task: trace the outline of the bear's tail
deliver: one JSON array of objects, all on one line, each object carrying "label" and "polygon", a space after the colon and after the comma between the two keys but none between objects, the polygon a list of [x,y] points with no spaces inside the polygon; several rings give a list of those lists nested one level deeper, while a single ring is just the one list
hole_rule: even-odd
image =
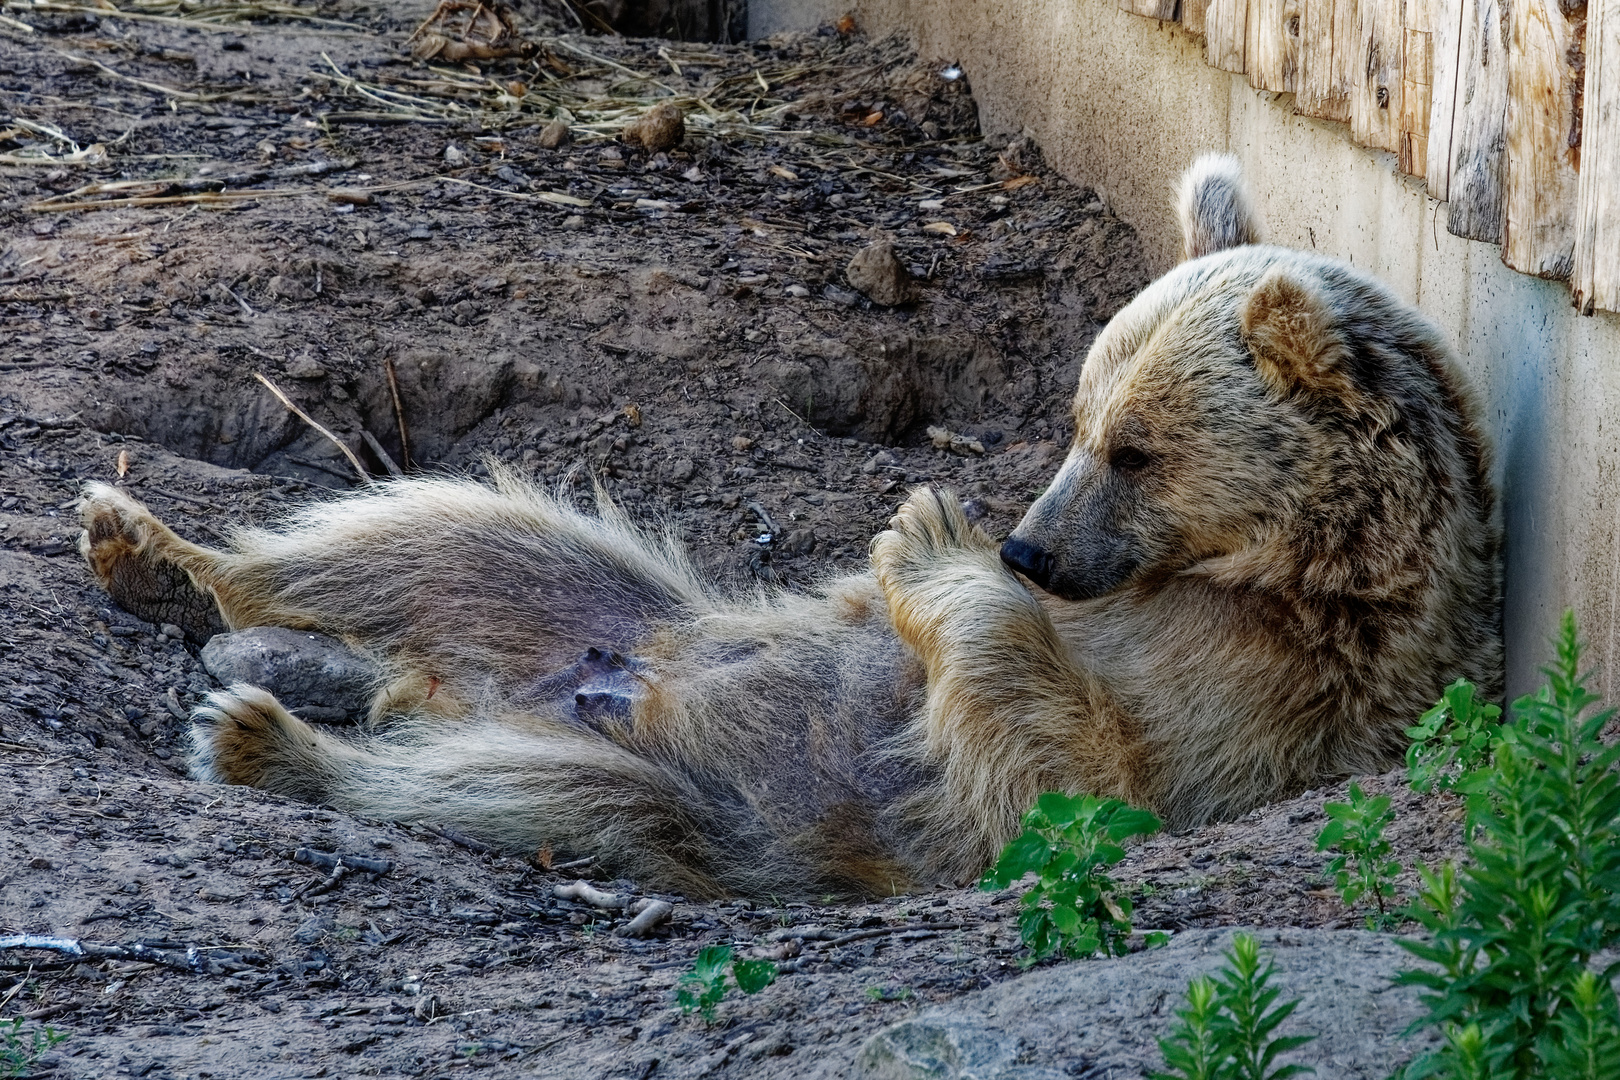
[{"label": "bear's tail", "polygon": [[1183,175],[1177,188],[1177,209],[1182,231],[1184,259],[1192,259],[1230,248],[1260,242],[1260,230],[1249,200],[1238,159],[1230,154],[1207,153],[1196,159]]}]

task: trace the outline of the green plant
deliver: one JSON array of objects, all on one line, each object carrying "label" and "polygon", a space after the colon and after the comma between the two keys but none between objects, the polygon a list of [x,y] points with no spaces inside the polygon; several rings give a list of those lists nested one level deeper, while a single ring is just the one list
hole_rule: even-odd
[{"label": "green plant", "polygon": [[1491,765],[1461,778],[1454,789],[1467,796],[1472,835],[1460,885],[1449,868],[1425,876],[1425,886],[1411,914],[1430,931],[1430,940],[1401,942],[1409,952],[1439,968],[1401,972],[1398,982],[1425,987],[1428,1012],[1419,1025],[1439,1026],[1447,1043],[1409,1064],[1404,1076],[1522,1078],[1619,1076],[1620,1030],[1610,968],[1599,976],[1587,969],[1593,954],[1620,944],[1620,746],[1606,746],[1598,736],[1613,710],[1593,710],[1597,702],[1579,668],[1582,648],[1572,615],[1565,614],[1543,690],[1514,702],[1512,721],[1502,727]]},{"label": "green plant", "polygon": [[1460,679],[1446,688],[1441,699],[1422,715],[1417,725],[1407,729],[1406,736],[1413,741],[1405,755],[1411,787],[1421,792],[1452,787],[1460,777],[1476,770],[1489,761],[1492,750],[1500,742],[1500,706],[1478,700],[1476,686],[1464,679]]},{"label": "green plant", "polygon": [[23,1027],[24,1019],[18,1016],[7,1023],[0,1021],[0,1077],[17,1077],[29,1073],[42,1055],[69,1037],[66,1033],[58,1032],[48,1026],[24,1034]]},{"label": "green plant", "polygon": [[[1119,800],[1048,792],[1023,817],[1024,831],[1003,849],[995,865],[979,883],[984,890],[1004,889],[1032,872],[1038,880],[1022,897],[1019,924],[1021,939],[1031,953],[1028,964],[1058,952],[1071,957],[1124,953],[1131,930],[1131,904],[1127,897],[1115,895],[1116,884],[1104,871],[1126,855],[1119,842],[1131,836],[1148,835],[1160,829],[1160,821],[1150,812],[1134,808]],[[1150,935],[1150,944],[1163,943],[1164,934]]]},{"label": "green plant", "polygon": [[1334,883],[1347,907],[1352,907],[1365,896],[1373,896],[1378,909],[1377,916],[1368,915],[1369,928],[1380,928],[1389,920],[1384,898],[1395,895],[1394,879],[1401,871],[1401,864],[1389,858],[1392,848],[1382,832],[1393,819],[1389,796],[1367,797],[1357,783],[1350,783],[1348,803],[1328,802],[1322,807],[1330,820],[1317,836],[1316,850],[1335,849],[1341,853],[1328,864],[1326,872],[1334,875]]},{"label": "green plant", "polygon": [[1152,1073],[1153,1080],[1277,1080],[1315,1071],[1306,1066],[1294,1064],[1274,1066],[1277,1057],[1314,1039],[1310,1035],[1272,1038],[1272,1033],[1297,1008],[1299,998],[1273,1007],[1281,988],[1269,986],[1275,967],[1263,959],[1256,938],[1240,933],[1225,956],[1227,962],[1215,976],[1200,976],[1189,982],[1185,1007],[1177,1011],[1179,1022],[1159,1044],[1170,1072]]},{"label": "green plant", "polygon": [[684,1013],[700,1012],[706,1020],[712,1021],[717,1007],[728,991],[727,968],[736,986],[746,994],[757,994],[775,981],[777,965],[767,960],[734,960],[732,947],[725,945],[704,947],[698,953],[692,970],[682,975],[677,986],[677,1001]]}]

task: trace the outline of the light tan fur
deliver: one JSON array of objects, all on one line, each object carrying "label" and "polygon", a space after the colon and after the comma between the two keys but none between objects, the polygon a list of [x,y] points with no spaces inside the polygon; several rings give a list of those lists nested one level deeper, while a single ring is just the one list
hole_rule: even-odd
[{"label": "light tan fur", "polygon": [[497,469],[491,484],[449,479],[395,481],[299,510],[273,530],[241,529],[223,552],[188,544],[119,490],[92,484],[84,495],[85,557],[112,594],[136,612],[187,611],[194,634],[265,624],[326,630],[374,654],[390,671],[367,732],[341,738],[296,719],[261,689],[234,686],[197,712],[193,769],[199,778],[252,785],[381,817],[437,819],[511,850],[599,854],[616,871],[695,895],[896,891],[978,875],[1042,790],[1095,791],[1151,807],[1176,829],[1235,814],[1289,791],[1398,760],[1404,727],[1458,675],[1500,690],[1499,578],[1486,453],[1446,345],[1419,315],[1343,264],[1280,249],[1238,245],[1253,232],[1246,204],[1230,173],[1200,165],[1186,184],[1189,219],[1224,248],[1190,261],[1143,292],[1099,337],[1079,378],[1074,444],[1055,480],[1000,551],[941,490],[916,491],[871,546],[871,572],[828,580],[814,594],[725,595],[701,581],[672,539],[642,533],[603,497],[589,516]]}]

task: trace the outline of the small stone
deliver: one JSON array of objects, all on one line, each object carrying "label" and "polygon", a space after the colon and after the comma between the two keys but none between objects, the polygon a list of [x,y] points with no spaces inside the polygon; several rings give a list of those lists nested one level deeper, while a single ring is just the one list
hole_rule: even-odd
[{"label": "small stone", "polygon": [[695,473],[696,467],[695,462],[690,458],[679,458],[669,463],[665,472],[665,478],[669,481],[675,483],[683,483],[689,481]]},{"label": "small stone", "polygon": [[32,859],[29,864],[32,869],[45,870],[50,870],[54,869],[52,862],[47,858],[40,856]]},{"label": "small stone", "polygon": [[739,452],[745,452],[752,448],[754,444],[754,440],[745,436],[738,435],[731,438],[731,444],[733,449]]},{"label": "small stone", "polygon": [[311,300],[314,296],[312,290],[295,279],[282,275],[272,276],[267,284],[268,291],[274,296],[280,299],[299,301]]},{"label": "small stone", "polygon": [[667,101],[654,106],[638,120],[633,122],[624,129],[622,136],[624,142],[631,145],[639,145],[651,154],[667,151],[680,145],[685,136],[684,117],[682,110]]},{"label": "small stone", "polygon": [[952,432],[945,428],[929,426],[927,432],[934,447],[962,455],[983,455],[985,451],[983,444],[978,440]]},{"label": "small stone", "polygon": [[309,945],[317,942],[336,927],[333,919],[327,916],[316,916],[307,920],[299,926],[292,936],[297,943]]},{"label": "small stone", "polygon": [[777,546],[777,550],[786,556],[800,556],[807,555],[814,551],[818,541],[813,530],[807,528],[790,531]]},{"label": "small stone", "polygon": [[541,149],[554,150],[561,146],[568,141],[570,132],[568,124],[560,119],[555,119],[544,127],[536,140]]},{"label": "small stone", "polygon": [[801,299],[806,298],[810,295],[809,289],[802,285],[797,284],[793,284],[785,287],[785,292],[792,297]]},{"label": "small stone", "polygon": [[584,228],[585,224],[585,220],[583,216],[575,214],[566,217],[562,223],[562,228],[571,231],[576,231]]},{"label": "small stone", "polygon": [[204,901],[219,903],[229,903],[243,900],[246,896],[245,891],[205,887],[197,891],[197,896]]},{"label": "small stone", "polygon": [[160,633],[174,640],[178,640],[184,637],[184,630],[176,624],[168,623],[163,623],[160,627]]},{"label": "small stone", "polygon": [[326,377],[328,373],[322,366],[311,357],[306,354],[301,354],[289,363],[286,370],[287,375],[291,378],[301,380],[318,380]]},{"label": "small stone", "polygon": [[466,164],[468,160],[466,153],[452,143],[446,146],[443,155],[446,164],[452,167],[458,167]]},{"label": "small stone", "polygon": [[916,299],[916,289],[912,276],[896,255],[893,244],[885,239],[869,245],[857,254],[846,267],[846,276],[853,287],[876,303],[886,306],[895,306]]}]

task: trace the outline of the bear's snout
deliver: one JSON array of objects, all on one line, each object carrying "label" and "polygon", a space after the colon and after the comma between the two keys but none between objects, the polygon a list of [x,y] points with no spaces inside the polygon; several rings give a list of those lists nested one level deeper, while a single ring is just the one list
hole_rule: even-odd
[{"label": "bear's snout", "polygon": [[1016,537],[1010,537],[1003,545],[1000,551],[1001,560],[1010,568],[1028,578],[1043,590],[1049,588],[1055,560],[1051,553],[1038,546]]}]

